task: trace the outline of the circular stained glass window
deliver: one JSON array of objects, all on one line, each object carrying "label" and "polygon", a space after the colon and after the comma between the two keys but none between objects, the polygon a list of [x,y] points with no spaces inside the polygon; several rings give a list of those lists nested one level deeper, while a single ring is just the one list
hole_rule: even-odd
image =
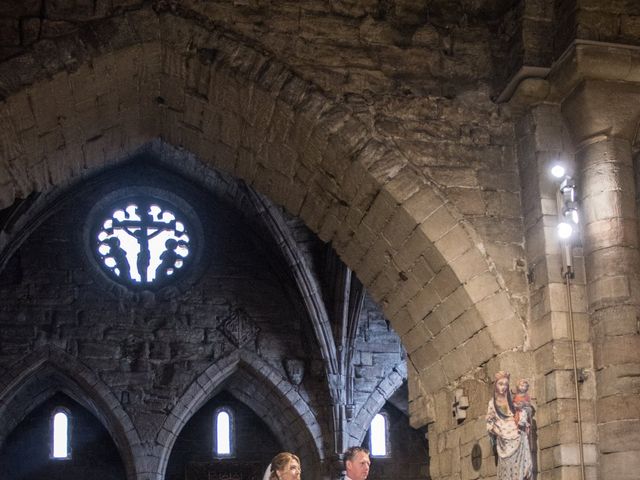
[{"label": "circular stained glass window", "polygon": [[98,220],[98,225],[93,234],[95,248],[94,252],[100,264],[109,276],[126,285],[143,287],[162,284],[179,276],[189,261],[191,256],[191,241],[190,230],[185,217],[176,207],[158,199],[138,196],[119,200],[103,213]]}]

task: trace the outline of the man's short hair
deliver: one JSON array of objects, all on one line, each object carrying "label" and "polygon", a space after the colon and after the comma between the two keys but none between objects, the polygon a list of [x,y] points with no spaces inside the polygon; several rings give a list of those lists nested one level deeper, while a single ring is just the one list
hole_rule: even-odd
[{"label": "man's short hair", "polygon": [[347,460],[348,461],[353,461],[353,460],[358,453],[362,452],[366,454],[366,455],[370,455],[370,453],[368,449],[363,447],[355,446],[351,447],[350,447],[344,452],[343,457],[344,468],[346,469]]}]

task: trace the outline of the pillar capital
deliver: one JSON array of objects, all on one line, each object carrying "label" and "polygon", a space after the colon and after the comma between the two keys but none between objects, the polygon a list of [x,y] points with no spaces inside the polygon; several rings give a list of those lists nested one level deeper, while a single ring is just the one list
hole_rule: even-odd
[{"label": "pillar capital", "polygon": [[525,109],[540,103],[551,103],[560,104],[575,143],[576,147],[598,135],[622,137],[631,141],[636,134],[637,124],[640,114],[640,47],[636,46],[579,40],[575,40],[549,69],[523,67],[513,78],[508,87],[501,94],[497,101],[508,101],[510,105],[516,109]]},{"label": "pillar capital", "polygon": [[593,143],[610,137],[621,138],[632,143],[636,134],[640,117],[640,84],[599,80],[585,79],[561,102],[561,111],[566,121],[576,149],[580,149],[583,145]]}]

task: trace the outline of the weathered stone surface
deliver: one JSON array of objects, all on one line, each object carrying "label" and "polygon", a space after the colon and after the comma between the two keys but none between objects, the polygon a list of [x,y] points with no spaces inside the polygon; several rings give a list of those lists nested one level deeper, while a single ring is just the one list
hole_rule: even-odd
[{"label": "weathered stone surface", "polygon": [[612,422],[602,426],[600,430],[604,435],[603,441],[599,445],[600,449],[603,453],[624,452],[630,450],[636,450],[640,449],[640,440],[639,442],[640,431],[638,428],[639,420],[631,420],[633,421]]},{"label": "weathered stone surface", "polygon": [[[570,420],[577,424],[577,412],[575,399],[557,399],[553,401],[539,405],[536,411],[536,419],[539,427],[543,427],[557,422]],[[591,425],[591,429],[595,424],[595,405],[591,402],[581,401],[581,411],[582,419],[585,425]]]},{"label": "weathered stone surface", "polygon": [[[573,367],[573,354],[570,342],[563,342],[556,340],[555,342],[547,344],[536,351],[534,357],[537,364],[537,371],[544,374],[556,370],[569,369]],[[576,345],[576,359],[578,368],[589,368],[590,366],[592,353],[590,347],[583,343]]]},{"label": "weathered stone surface", "polygon": [[638,354],[640,346],[640,335],[636,334],[634,335],[627,335],[604,338],[601,342],[597,342],[594,349],[594,362],[597,367],[602,368],[610,365],[633,364],[638,364]]},{"label": "weathered stone surface", "polygon": [[[468,469],[469,444],[485,436],[478,416],[458,427],[450,418],[451,390],[474,374],[497,367],[532,374],[540,410],[572,398],[567,308],[560,245],[555,236],[557,184],[546,178],[546,169],[557,156],[578,157],[573,172],[579,181],[583,248],[574,248],[575,278],[571,291],[580,365],[587,375],[584,399],[590,440],[597,420],[600,442],[608,449],[619,449],[615,428],[604,426],[626,409],[634,420],[637,367],[637,212],[632,157],[638,110],[620,94],[632,92],[637,70],[633,50],[624,48],[624,67],[612,65],[618,47],[575,43],[579,55],[560,54],[576,38],[636,44],[638,8],[628,2],[483,2],[334,1],[264,2],[253,0],[196,2],[78,1],[1,2],[0,64],[0,206],[0,250],[13,256],[21,230],[37,209],[13,201],[41,191],[45,198],[95,172],[122,161],[143,144],[158,136],[195,156],[207,166],[190,174],[204,178],[216,167],[237,176],[302,219],[323,241],[329,241],[385,310],[409,354],[413,425],[438,422],[431,444],[431,475],[435,478],[482,478],[495,475],[495,465],[487,452],[480,472]],[[65,312],[85,300],[70,285],[88,288],[86,271],[74,267],[68,247],[55,266],[43,261],[31,287],[18,287],[24,257],[3,268],[0,288],[14,288],[2,307],[14,310],[1,334],[0,359],[8,366],[27,350],[47,344],[77,352],[91,369],[109,368],[119,386],[129,373],[134,384],[143,384],[137,369],[150,372],[159,389],[146,392],[150,408],[161,410],[193,371],[229,354],[229,348],[207,323],[222,315],[219,307],[197,303],[224,286],[221,281],[205,291],[194,286],[188,309],[210,309],[210,315],[176,313],[176,299],[163,313],[181,325],[161,325],[160,314],[136,314],[132,336],[149,344],[148,350],[126,346],[126,332],[75,325],[70,313],[61,338],[45,336],[56,329],[34,315],[35,330],[16,328],[12,320],[25,301],[38,301],[45,310],[61,303]],[[545,413],[541,478],[575,478],[575,456],[552,414]],[[358,405],[371,396],[398,347],[372,337],[388,334],[383,328],[367,339],[360,354]],[[522,66],[551,67],[526,93],[539,102],[529,113],[517,104],[500,106],[492,100]],[[318,390],[304,390],[300,417],[313,424],[310,412],[327,403]],[[234,391],[270,400],[245,377]],[[583,82],[583,68],[596,78],[617,74],[616,84]],[[605,477],[624,474],[606,461],[608,453],[597,460]],[[318,383],[326,357],[308,359]],[[262,338],[257,345],[270,354],[281,348]],[[286,316],[270,303],[263,319]],[[133,307],[124,301],[117,314],[125,319]],[[153,473],[153,461],[144,456],[141,471]],[[596,62],[584,52],[590,48],[601,51]],[[330,432],[332,422],[324,418],[320,430]],[[142,392],[130,392],[135,404],[142,401]],[[430,395],[442,388],[434,409]],[[185,161],[174,159],[173,167],[183,169]],[[565,88],[574,78],[584,86]],[[252,278],[251,291],[265,280]],[[297,319],[302,306],[287,312]],[[298,259],[288,259],[289,268],[300,264]],[[320,297],[333,289],[323,284]],[[278,262],[270,250],[262,255]]]},{"label": "weathered stone surface", "polygon": [[633,478],[634,472],[638,467],[640,463],[639,457],[635,451],[627,451],[626,452],[612,453],[603,457],[600,469],[603,475],[612,478],[629,479]]},{"label": "weathered stone surface", "polygon": [[[290,349],[301,341],[294,339],[300,332],[299,327],[287,328],[289,340],[279,341],[263,327],[278,319],[297,317],[283,313],[287,302],[272,301],[278,296],[276,283],[267,280],[269,268],[260,272],[259,263],[247,262],[254,253],[239,255],[228,253],[239,262],[227,271],[219,256],[213,263],[213,270],[201,280],[206,284],[193,285],[189,291],[158,295],[144,291],[134,295],[122,288],[104,292],[104,279],[79,257],[73,260],[72,235],[60,235],[64,228],[72,231],[78,212],[67,209],[32,238],[32,260],[20,263],[24,272],[30,271],[31,294],[46,302],[49,296],[57,298],[58,308],[29,320],[13,319],[12,309],[20,308],[16,302],[4,302],[0,318],[0,362],[12,362],[19,349],[37,352],[48,345],[66,350],[88,368],[100,373],[100,379],[121,394],[135,422],[140,422],[139,432],[153,436],[158,429],[150,423],[149,414],[162,420],[177,400],[190,405],[211,392],[219,383],[225,364],[239,350],[215,327],[229,315],[230,302],[254,303],[262,330],[258,342],[242,346],[251,351],[260,350],[264,364],[251,366],[272,383],[255,391],[255,380],[240,385],[237,378],[231,382],[238,390],[276,411],[283,394],[295,405],[286,415],[305,443],[308,430],[320,432],[318,416],[324,395],[314,387],[306,391],[289,388],[283,393],[287,384],[282,361],[283,356],[304,356]],[[378,309],[366,298],[362,310],[367,326],[359,331],[354,354],[355,405],[378,410],[400,385],[406,373],[401,344]],[[246,202],[247,191],[236,183],[229,187],[217,174],[211,179],[230,204]],[[300,248],[304,253],[312,238],[300,222],[289,219],[294,236],[300,240]],[[90,316],[80,315],[64,305],[70,295],[82,303],[94,303]],[[225,224],[243,221],[218,208],[217,228],[223,229]],[[0,286],[3,295],[14,291],[21,282],[17,277],[10,282],[3,281]],[[243,268],[251,270],[252,288],[246,290],[240,286],[244,281],[239,273]],[[41,254],[39,263],[34,257],[39,247],[44,252],[57,248],[58,255]],[[199,373],[210,367],[219,363],[218,371],[193,379]],[[231,245],[218,230],[217,246]],[[321,378],[309,373],[306,381],[312,384]],[[246,239],[236,243],[234,248],[247,248]],[[188,385],[198,385],[183,395],[179,393]],[[272,299],[258,308],[259,297]],[[360,422],[360,429],[368,429],[368,422]],[[258,410],[259,415],[267,416],[267,410]],[[49,276],[39,274],[45,269],[49,270]],[[263,287],[270,291],[260,293]]]},{"label": "weathered stone surface", "polygon": [[597,405],[598,415],[598,421],[602,423],[612,422],[618,420],[633,419],[637,418],[640,407],[640,400],[636,394],[629,394],[625,392],[625,394],[608,396],[598,399]]}]

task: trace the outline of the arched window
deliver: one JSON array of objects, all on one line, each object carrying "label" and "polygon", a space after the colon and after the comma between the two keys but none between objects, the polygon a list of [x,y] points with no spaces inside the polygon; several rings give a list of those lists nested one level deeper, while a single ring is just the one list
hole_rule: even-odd
[{"label": "arched window", "polygon": [[71,458],[70,439],[70,417],[68,411],[62,408],[57,408],[53,411],[51,426],[52,424],[51,433],[51,457],[55,459],[67,459]]},{"label": "arched window", "polygon": [[387,436],[388,424],[387,419],[383,414],[377,413],[371,422],[370,433],[370,451],[372,456],[388,456],[388,450],[387,446],[388,434]]},{"label": "arched window", "polygon": [[217,410],[214,416],[214,454],[218,457],[228,457],[232,456],[234,452],[233,445],[233,418],[230,410],[226,408],[222,408]]}]

